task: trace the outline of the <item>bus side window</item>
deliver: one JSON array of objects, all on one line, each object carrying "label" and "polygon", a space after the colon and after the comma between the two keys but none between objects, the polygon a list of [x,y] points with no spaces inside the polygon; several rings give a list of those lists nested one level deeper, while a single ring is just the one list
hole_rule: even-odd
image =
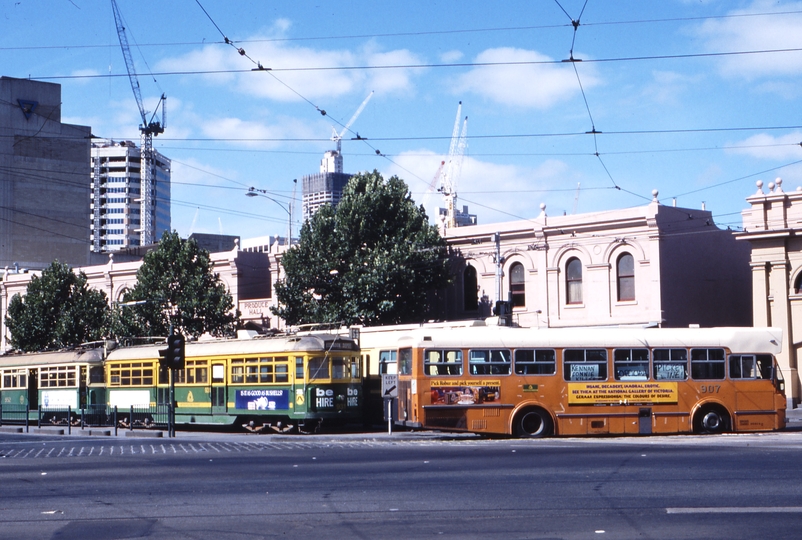
[{"label": "bus side window", "polygon": [[649,377],[649,349],[616,349],[614,352],[614,375],[616,380],[629,381],[646,381]]},{"label": "bus side window", "polygon": [[471,375],[500,375],[502,374],[507,375],[510,373],[511,361],[510,351],[506,349],[493,349],[489,350],[469,350],[469,371]]},{"label": "bus side window", "polygon": [[556,357],[554,349],[517,349],[515,352],[515,373],[519,375],[552,375],[556,373]]},{"label": "bus side window", "polygon": [[773,379],[773,374],[774,360],[773,356],[769,355],[757,355],[756,358],[757,366],[758,370],[757,375],[758,378],[770,380]]},{"label": "bus side window", "polygon": [[688,371],[688,354],[686,349],[653,349],[653,375],[655,380],[686,380]]},{"label": "bus side window", "polygon": [[704,347],[699,349],[691,349],[691,375],[693,379],[702,380],[720,380],[725,378],[725,354],[724,349],[716,348],[705,349]]},{"label": "bus side window", "polygon": [[729,359],[730,375],[730,379],[752,379],[761,378],[761,375],[757,368],[754,355],[730,355]]},{"label": "bus side window", "polygon": [[563,349],[564,377],[566,381],[602,381],[607,379],[607,351],[604,349]]}]

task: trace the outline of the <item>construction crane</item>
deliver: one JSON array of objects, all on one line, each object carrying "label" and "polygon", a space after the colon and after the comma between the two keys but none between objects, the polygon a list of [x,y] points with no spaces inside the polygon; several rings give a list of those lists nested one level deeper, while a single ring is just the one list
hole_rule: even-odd
[{"label": "construction crane", "polygon": [[[150,119],[143,105],[139,83],[132,58],[124,24],[116,0],[111,0],[114,18],[122,52],[133,93],[143,122],[139,127],[141,135],[141,168],[140,172],[141,208],[141,218],[140,241],[141,245],[149,245],[155,243],[155,190],[156,168],[153,147],[153,136],[157,136],[164,132],[166,97],[163,93]],[[157,121],[157,115],[161,107],[161,121]]]},{"label": "construction crane", "polygon": [[341,161],[341,142],[342,138],[359,116],[375,92],[371,91],[348,122],[339,133],[334,127],[331,140],[336,143],[336,152]]},{"label": "construction crane", "polygon": [[458,107],[455,123],[453,129],[448,158],[441,172],[439,191],[443,194],[445,205],[445,228],[453,228],[457,226],[457,212],[456,208],[457,194],[457,186],[461,170],[464,153],[467,145],[467,116],[465,117],[460,132],[460,126],[462,102],[460,101]]}]

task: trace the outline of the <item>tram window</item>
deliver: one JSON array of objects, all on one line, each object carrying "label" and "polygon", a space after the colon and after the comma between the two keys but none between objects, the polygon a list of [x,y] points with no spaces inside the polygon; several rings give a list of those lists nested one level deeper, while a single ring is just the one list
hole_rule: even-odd
[{"label": "tram window", "polygon": [[553,375],[556,371],[555,351],[552,349],[515,349],[515,373],[519,375]]},{"label": "tram window", "polygon": [[709,349],[691,349],[691,375],[693,379],[702,380],[720,380],[725,378],[725,354],[724,349],[711,348]]},{"label": "tram window", "polygon": [[27,387],[27,377],[26,370],[22,369],[10,369],[3,371],[2,387],[6,389],[13,388],[23,388]]},{"label": "tram window", "polygon": [[309,380],[330,379],[330,358],[326,357],[311,357],[308,362],[309,372]]},{"label": "tram window", "polygon": [[289,381],[288,368],[288,364],[289,358],[285,356],[283,357],[275,357],[275,383],[286,383]]},{"label": "tram window", "polygon": [[616,380],[629,381],[644,381],[649,379],[649,353],[648,349],[616,349],[614,352],[614,375]]},{"label": "tram window", "polygon": [[412,375],[412,348],[403,348],[398,350],[398,374],[403,375]]},{"label": "tram window", "polygon": [[231,384],[240,384],[244,383],[244,359],[238,358],[240,359],[231,359]]},{"label": "tram window", "polygon": [[349,371],[346,367],[346,359],[342,357],[332,357],[332,379],[344,379]]},{"label": "tram window", "polygon": [[75,367],[67,366],[56,366],[52,367],[44,367],[40,369],[40,387],[75,387],[77,379],[76,371]]},{"label": "tram window", "polygon": [[153,385],[153,365],[149,362],[128,362],[111,365],[110,370],[110,386],[134,386]]},{"label": "tram window", "polygon": [[270,383],[274,382],[273,370],[273,366],[269,364],[263,364],[259,366],[259,383]]},{"label": "tram window", "polygon": [[304,369],[304,361],[303,357],[295,357],[295,380],[302,380],[305,378]]},{"label": "tram window", "polygon": [[105,374],[103,368],[100,366],[92,366],[89,370],[89,384],[96,383],[105,383]]},{"label": "tram window", "polygon": [[425,350],[424,357],[424,373],[427,375],[462,375],[463,371],[462,358],[462,350],[430,350]]},{"label": "tram window", "polygon": [[221,364],[212,364],[212,382],[217,383],[223,383],[225,379],[225,366]]},{"label": "tram window", "polygon": [[248,358],[244,360],[246,364],[245,369],[245,383],[254,384],[259,382],[258,377],[259,366],[258,365],[258,359],[254,358]]},{"label": "tram window", "polygon": [[607,379],[607,351],[604,349],[567,349],[563,351],[564,375],[565,380],[570,381],[599,381]]},{"label": "tram window", "polygon": [[390,350],[384,350],[379,352],[380,372],[382,374],[397,374],[397,355],[396,351]]},{"label": "tram window", "polygon": [[729,358],[729,375],[731,379],[758,379],[763,378],[761,371],[758,370],[758,366],[755,355],[731,355]]},{"label": "tram window", "polygon": [[688,353],[686,349],[653,349],[653,371],[655,380],[686,380],[688,376]]},{"label": "tram window", "polygon": [[508,375],[511,371],[511,352],[507,349],[491,349],[487,350],[469,350],[469,371],[471,375]]}]

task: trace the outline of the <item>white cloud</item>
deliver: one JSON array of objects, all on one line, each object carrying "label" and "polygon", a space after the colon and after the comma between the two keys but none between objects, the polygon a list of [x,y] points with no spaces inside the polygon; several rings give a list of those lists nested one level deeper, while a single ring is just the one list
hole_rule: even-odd
[{"label": "white cloud", "polygon": [[[469,212],[477,215],[479,223],[486,223],[536,218],[540,211],[539,205],[555,195],[548,193],[557,185],[569,184],[575,186],[575,176],[564,162],[557,160],[548,160],[533,168],[493,163],[465,156],[457,188],[459,210],[468,205]],[[436,175],[441,162],[448,157],[426,150],[414,150],[395,157],[394,162],[383,174],[387,177],[395,174],[406,181],[417,204],[423,204],[431,221],[435,224],[439,208],[445,206],[442,196],[437,190],[439,186]]]},{"label": "white cloud", "polygon": [[453,63],[458,61],[462,59],[464,55],[461,51],[457,50],[453,50],[442,53],[440,56],[440,61],[444,63]]},{"label": "white cloud", "polygon": [[[229,46],[209,45],[180,57],[164,60],[158,64],[158,70],[189,71],[197,70],[214,71],[249,70],[244,73],[216,73],[203,76],[208,82],[218,84],[234,84],[240,92],[277,101],[300,101],[304,99],[315,100],[336,97],[367,89],[383,93],[402,92],[408,93],[412,88],[412,80],[424,70],[420,68],[401,68],[362,70],[336,69],[363,66],[389,66],[423,64],[423,60],[410,51],[404,49],[384,51],[371,42],[356,50],[326,50],[295,46],[283,41],[270,41],[264,36],[255,36],[249,39],[250,43],[240,43],[249,57],[271,71],[249,71],[255,66]],[[274,27],[283,31],[289,28],[289,21],[278,21]],[[303,68],[326,68],[321,70]]]},{"label": "white cloud", "polygon": [[[567,100],[580,93],[580,88],[572,66],[568,64],[560,65],[548,64],[552,59],[535,51],[512,48],[496,48],[483,51],[474,59],[475,63],[516,63],[512,65],[498,65],[478,66],[460,77],[456,86],[455,92],[473,92],[497,103],[519,107],[545,109]],[[587,89],[600,84],[595,69],[588,65],[580,65],[579,69],[583,87]]]},{"label": "white cloud", "polygon": [[643,88],[642,97],[657,103],[671,105],[680,105],[679,96],[689,87],[693,84],[699,81],[700,77],[696,76],[690,76],[672,71],[660,71],[656,70],[652,72],[652,81]]},{"label": "white cloud", "polygon": [[[791,13],[773,16],[733,17],[724,19],[708,20],[696,29],[696,34],[703,39],[709,52],[739,52],[798,48],[802,47],[802,14]],[[758,77],[775,76],[796,76],[802,69],[802,52],[779,52],[781,53],[747,54],[721,58],[720,71],[725,76],[750,80]],[[749,13],[784,12],[802,9],[802,2],[779,3],[765,0],[759,0],[752,3],[748,9],[732,11],[728,15],[741,15]]]},{"label": "white cloud", "polygon": [[755,135],[732,145],[742,147],[731,150],[731,152],[761,159],[780,160],[798,159],[802,158],[802,152],[799,145],[802,141],[802,132],[798,131],[777,137],[767,134],[761,134]]}]

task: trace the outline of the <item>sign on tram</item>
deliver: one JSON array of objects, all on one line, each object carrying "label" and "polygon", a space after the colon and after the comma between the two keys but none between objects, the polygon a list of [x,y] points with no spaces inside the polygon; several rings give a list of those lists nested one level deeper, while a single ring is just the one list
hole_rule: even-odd
[{"label": "sign on tram", "polygon": [[397,385],[397,374],[382,374],[382,385],[381,392],[383,398],[396,398],[398,394]]}]

